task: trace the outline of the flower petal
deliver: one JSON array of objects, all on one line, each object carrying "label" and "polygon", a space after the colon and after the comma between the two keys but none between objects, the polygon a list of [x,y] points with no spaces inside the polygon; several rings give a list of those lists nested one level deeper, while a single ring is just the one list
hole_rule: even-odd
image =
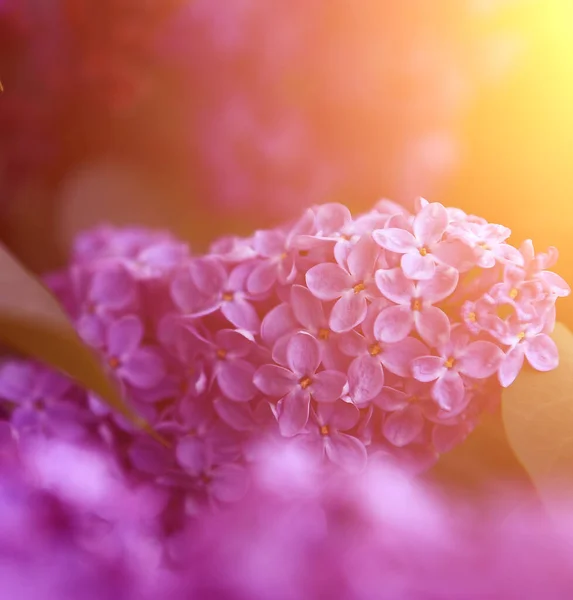
[{"label": "flower petal", "polygon": [[523,344],[518,344],[507,353],[501,364],[498,374],[499,380],[502,387],[507,387],[513,383],[517,377],[523,365],[525,354]]},{"label": "flower petal", "polygon": [[247,301],[241,298],[236,298],[232,301],[228,302],[223,302],[221,306],[221,311],[226,318],[236,327],[251,332],[258,332],[260,328],[260,319],[254,307]]},{"label": "flower petal", "polygon": [[481,340],[469,344],[458,360],[458,369],[464,374],[470,377],[478,379],[483,379],[492,376],[499,368],[504,357],[503,351],[495,344],[491,342]]},{"label": "flower petal", "polygon": [[133,315],[126,315],[111,323],[107,332],[107,338],[108,354],[112,356],[118,357],[132,353],[139,345],[143,337],[143,326],[139,318]]},{"label": "flower petal", "polygon": [[390,387],[384,386],[373,401],[377,406],[386,411],[394,411],[404,409],[408,404],[409,394],[399,390],[394,389]]},{"label": "flower petal", "polygon": [[467,399],[463,382],[461,376],[455,371],[449,370],[439,377],[436,382],[432,387],[432,398],[445,410],[457,411],[460,405]]},{"label": "flower petal", "polygon": [[419,407],[415,405],[410,405],[403,409],[393,412],[385,419],[382,430],[384,435],[389,442],[395,446],[402,447],[411,443],[423,430],[425,420]]},{"label": "flower petal", "polygon": [[363,405],[379,394],[384,384],[384,373],[380,361],[367,354],[355,358],[350,365],[348,371],[349,394],[353,401],[359,406]]},{"label": "flower petal", "polygon": [[366,316],[367,310],[367,304],[366,299],[362,293],[356,293],[351,290],[344,293],[332,308],[329,321],[330,329],[338,333],[347,332],[351,330],[362,322]]},{"label": "flower petal", "polygon": [[345,374],[337,371],[323,371],[314,375],[312,379],[311,392],[313,399],[319,402],[334,402],[340,398],[347,379]]},{"label": "flower petal", "polygon": [[381,311],[374,324],[374,335],[378,340],[389,343],[401,341],[409,335],[414,324],[414,316],[410,307],[405,305],[395,305],[387,308]]},{"label": "flower petal", "polygon": [[246,335],[239,331],[230,329],[221,329],[214,335],[214,342],[218,350],[219,349],[223,349],[232,354],[233,358],[247,356],[252,351],[255,346],[250,338]]},{"label": "flower petal", "polygon": [[305,328],[309,330],[315,330],[326,325],[326,321],[322,304],[320,300],[312,294],[308,288],[300,285],[293,285],[291,289],[291,300],[292,310],[297,321]]},{"label": "flower petal", "polygon": [[255,367],[247,361],[233,359],[235,360],[224,360],[218,363],[217,382],[224,396],[233,401],[244,402],[251,400],[256,395],[256,389],[253,383],[253,375],[255,371]]},{"label": "flower petal", "polygon": [[443,205],[439,203],[429,203],[422,208],[415,218],[413,224],[414,234],[422,246],[432,245],[440,240],[444,233],[449,223],[449,219],[447,211]]},{"label": "flower petal", "polygon": [[364,235],[358,241],[349,254],[347,260],[348,268],[353,277],[358,281],[363,281],[371,277],[376,265],[377,259],[380,252],[380,248],[369,235]]},{"label": "flower petal", "polygon": [[458,271],[451,267],[440,265],[436,267],[436,271],[432,279],[420,281],[418,285],[418,289],[420,296],[425,302],[433,304],[441,301],[448,297],[455,289],[458,283],[459,277]]},{"label": "flower petal", "polygon": [[92,302],[115,309],[120,309],[125,307],[136,298],[136,286],[134,278],[126,267],[120,263],[116,263],[97,271],[94,275],[90,286],[89,297]]},{"label": "flower petal", "polygon": [[254,430],[256,426],[251,407],[249,404],[230,401],[222,397],[213,400],[213,408],[222,421],[237,431],[250,431]]},{"label": "flower petal", "polygon": [[420,311],[415,311],[413,316],[417,331],[421,338],[432,348],[437,348],[447,343],[450,337],[450,322],[446,314],[439,308],[432,306],[426,306]]},{"label": "flower petal", "polygon": [[410,377],[412,373],[412,365],[414,360],[421,356],[428,354],[428,349],[423,342],[412,337],[408,337],[399,342],[385,345],[382,354],[379,355],[380,360],[386,369],[392,373],[402,377]]},{"label": "flower petal", "polygon": [[432,256],[443,264],[454,268],[460,272],[465,272],[469,270],[477,264],[477,257],[476,253],[469,245],[458,239],[447,239],[436,244],[432,249]]},{"label": "flower petal", "polygon": [[352,217],[348,208],[342,204],[338,203],[327,203],[319,206],[316,210],[316,224],[319,231],[324,235],[328,235],[342,231],[345,226],[352,221]]},{"label": "flower petal", "polygon": [[293,312],[289,304],[283,303],[270,310],[265,316],[261,324],[261,338],[268,347],[272,347],[278,339],[298,328],[298,324],[295,319]]},{"label": "flower petal", "polygon": [[289,393],[296,384],[296,378],[290,370],[276,365],[268,364],[260,367],[255,373],[253,377],[253,382],[260,391],[272,397],[280,397]]},{"label": "flower petal", "polygon": [[227,273],[221,261],[214,257],[205,257],[192,259],[189,264],[189,273],[192,281],[197,290],[202,294],[206,296],[210,296],[217,295],[223,291],[227,283]]},{"label": "flower petal", "polygon": [[118,370],[118,375],[135,387],[143,389],[150,389],[160,384],[166,374],[164,362],[160,355],[154,350],[150,348],[140,348],[134,352],[126,359]]},{"label": "flower petal", "polygon": [[559,361],[559,356],[558,349],[554,341],[547,334],[539,334],[528,340],[525,346],[525,355],[530,365],[536,370],[545,372],[557,368]]},{"label": "flower petal", "polygon": [[389,228],[376,230],[372,233],[373,240],[383,248],[390,251],[402,254],[418,249],[418,243],[413,234],[403,229],[395,228]]},{"label": "flower petal", "polygon": [[429,254],[423,256],[418,252],[411,252],[403,255],[401,259],[401,266],[406,277],[415,280],[424,280],[431,279],[434,275],[436,267],[433,257]]},{"label": "flower petal", "polygon": [[446,368],[444,365],[444,360],[442,357],[434,356],[423,356],[413,360],[411,368],[413,377],[417,380],[423,382],[429,382],[435,380],[445,373]]},{"label": "flower petal", "polygon": [[338,265],[331,263],[323,263],[315,266],[308,270],[306,274],[306,282],[308,287],[314,296],[322,300],[334,300],[340,297],[344,291],[352,288],[352,280],[349,274],[342,268]]},{"label": "flower petal", "polygon": [[503,243],[496,246],[494,252],[496,259],[502,262],[508,262],[520,266],[524,266],[524,259],[522,254],[517,249],[512,246],[508,244]]},{"label": "flower petal", "polygon": [[324,406],[328,409],[333,409],[328,419],[328,425],[335,430],[346,431],[356,426],[360,418],[360,411],[354,404],[340,400],[335,403],[326,405],[324,404],[319,407],[322,412]]},{"label": "flower petal", "polygon": [[361,471],[365,468],[367,460],[367,453],[364,445],[358,438],[346,434],[338,432],[324,438],[325,451],[328,458],[335,464],[347,472],[354,473]]},{"label": "flower petal", "polygon": [[289,368],[299,377],[308,376],[312,376],[316,371],[321,362],[321,353],[320,346],[316,339],[310,334],[304,332],[300,332],[293,335],[288,342],[287,351],[287,359]]},{"label": "flower petal", "polygon": [[286,437],[291,437],[301,432],[308,422],[310,406],[310,394],[306,391],[297,386],[279,402],[278,408],[279,412],[278,421],[281,434]]},{"label": "flower petal", "polygon": [[381,269],[376,272],[375,277],[376,284],[382,295],[397,304],[404,304],[409,306],[415,290],[415,286],[414,282],[405,276],[401,268],[396,268],[392,269]]},{"label": "flower petal", "polygon": [[254,268],[248,277],[246,285],[247,289],[250,294],[264,294],[271,290],[271,289],[277,280],[278,272],[278,265],[276,261],[270,260],[263,260]]}]

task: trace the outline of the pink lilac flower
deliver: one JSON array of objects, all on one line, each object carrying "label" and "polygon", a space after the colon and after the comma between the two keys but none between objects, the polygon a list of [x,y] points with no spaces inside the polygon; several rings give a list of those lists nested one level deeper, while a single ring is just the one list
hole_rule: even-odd
[{"label": "pink lilac flower", "polygon": [[407,378],[411,376],[411,365],[414,358],[424,355],[427,351],[427,347],[419,340],[413,337],[407,337],[397,343],[383,343],[375,337],[373,322],[377,317],[378,304],[372,303],[369,309],[369,314],[362,326],[362,335],[355,331],[350,332],[341,339],[340,346],[342,352],[354,358],[348,368],[348,381],[350,397],[359,406],[373,399],[380,391],[384,384],[385,370],[400,377]]},{"label": "pink lilac flower", "polygon": [[458,231],[453,233],[452,235],[461,239],[476,252],[476,263],[479,267],[486,268],[490,268],[494,266],[498,263],[509,264],[514,264],[521,267],[524,263],[524,258],[517,249],[505,242],[511,233],[510,229],[504,226],[487,223],[475,223],[465,221]]},{"label": "pink lilac flower", "polygon": [[212,366],[212,377],[217,383],[224,396],[231,400],[245,402],[253,399],[257,391],[252,382],[255,370],[255,366],[246,359],[253,350],[254,346],[252,340],[238,330],[222,329],[214,334],[212,341],[204,338],[197,332],[190,329],[189,332],[193,339],[194,351],[205,361]]},{"label": "pink lilac flower", "polygon": [[146,389],[155,387],[161,382],[165,374],[165,368],[161,357],[156,350],[150,347],[142,346],[144,331],[143,326],[139,318],[134,315],[126,315],[108,325],[106,333],[106,353],[108,366],[117,376],[137,388]]},{"label": "pink lilac flower", "polygon": [[521,323],[516,320],[509,320],[507,327],[500,337],[500,341],[510,347],[501,364],[499,372],[500,381],[503,387],[507,387],[514,381],[522,367],[525,357],[533,368],[539,371],[548,371],[556,368],[559,363],[558,349],[555,343],[545,331],[543,322]]},{"label": "pink lilac flower", "polygon": [[249,294],[245,291],[246,281],[250,271],[250,265],[239,265],[228,275],[223,263],[214,257],[204,257],[191,260],[188,266],[188,272],[183,273],[173,281],[171,290],[174,302],[191,316],[197,317],[210,314],[219,310],[234,326],[250,331],[257,331],[260,326],[260,320],[255,310],[249,300]]},{"label": "pink lilac flower", "polygon": [[433,305],[447,298],[456,288],[458,281],[458,273],[454,268],[441,266],[434,270],[432,277],[416,283],[407,277],[401,269],[382,270],[376,271],[376,283],[382,295],[397,304],[381,311],[374,325],[375,336],[383,342],[397,342],[409,335],[414,327],[422,339],[432,347],[442,344],[449,338],[450,322],[446,314],[439,308]]},{"label": "pink lilac flower", "polygon": [[446,410],[459,410],[460,405],[466,401],[465,387],[463,376],[475,379],[485,379],[495,374],[502,363],[503,353],[499,346],[489,341],[480,340],[471,342],[468,334],[458,328],[452,331],[451,338],[445,344],[441,344],[436,348],[439,355],[418,357],[412,361],[412,373],[415,379],[422,382],[428,382],[435,381],[432,387],[432,396],[440,406]]},{"label": "pink lilac flower", "polygon": [[[401,260],[401,268],[407,278],[420,280],[432,278],[435,271],[436,261],[440,262],[445,259],[446,264],[449,264],[447,259],[455,260],[455,249],[441,242],[449,223],[449,218],[446,210],[440,203],[430,203],[423,207],[413,220],[412,225],[413,232],[400,228],[393,228],[379,229],[373,233],[374,240],[383,248],[402,255]],[[442,252],[447,247],[448,253]]]},{"label": "pink lilac flower", "polygon": [[369,236],[365,236],[360,239],[349,253],[344,264],[326,263],[312,267],[306,274],[306,283],[312,294],[321,300],[329,301],[336,300],[331,312],[329,322],[331,329],[336,332],[342,332],[349,331],[361,323],[366,316],[367,306],[367,300],[375,295],[374,289],[374,273],[378,259],[378,249]]},{"label": "pink lilac flower", "polygon": [[345,433],[353,428],[358,424],[361,415],[358,409],[354,404],[340,400],[333,403],[318,405],[312,416],[312,424],[309,422],[310,436],[304,436],[305,443],[319,446],[329,459],[335,464],[349,472],[359,472],[365,467],[367,459],[367,451],[363,442],[355,436]]},{"label": "pink lilac flower", "polygon": [[278,409],[278,421],[282,433],[287,436],[292,436],[300,432],[308,422],[311,398],[319,402],[334,402],[341,396],[347,378],[343,373],[328,370],[317,372],[321,362],[320,346],[314,337],[309,334],[302,332],[293,335],[287,345],[286,354],[287,366],[269,364],[261,366],[254,375],[254,383],[262,392],[272,397],[280,398]]}]

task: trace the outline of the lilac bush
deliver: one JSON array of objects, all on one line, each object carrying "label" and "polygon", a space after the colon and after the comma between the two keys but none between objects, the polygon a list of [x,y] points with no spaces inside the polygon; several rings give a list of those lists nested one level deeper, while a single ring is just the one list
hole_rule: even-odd
[{"label": "lilac bush", "polygon": [[427,468],[473,431],[483,411],[496,407],[502,387],[512,383],[525,362],[542,372],[558,366],[558,352],[550,336],[555,320],[555,301],[570,292],[566,282],[550,270],[558,256],[555,249],[536,255],[529,241],[517,249],[507,243],[509,229],[420,198],[413,213],[384,199],[369,212],[353,218],[344,205],[326,204],[308,209],[298,221],[245,238],[228,237],[217,241],[205,256],[193,256],[187,247],[163,232],[102,227],[79,236],[69,268],[46,279],[69,312],[85,342],[94,348],[130,403],[167,443],[164,447],[105,406],[100,399],[55,376],[44,367],[22,360],[6,361],[0,370],[0,392],[9,418],[22,435],[60,437],[60,429],[75,440],[98,440],[119,455],[130,476],[165,487],[182,514],[192,506],[225,503],[240,497],[246,488],[253,444],[262,439],[286,438],[347,470],[361,470],[372,454],[416,472]]}]

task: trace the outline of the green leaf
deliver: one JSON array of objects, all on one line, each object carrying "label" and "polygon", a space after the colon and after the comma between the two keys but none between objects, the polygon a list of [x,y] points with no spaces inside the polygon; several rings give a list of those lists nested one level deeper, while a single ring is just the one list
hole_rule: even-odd
[{"label": "green leaf", "polygon": [[502,413],[509,442],[518,458],[530,475],[541,496],[549,504],[555,491],[573,498],[573,334],[563,325],[558,323],[552,336],[559,349],[560,355],[560,364],[556,370],[543,373],[524,368],[514,384],[504,391],[502,405]]},{"label": "green leaf", "polygon": [[118,389],[107,376],[95,354],[81,341],[60,305],[50,292],[7,251],[4,247],[0,245],[0,341],[18,351],[47,363],[65,373],[88,389],[96,393],[111,407],[139,426],[149,431],[149,427],[124,401]]}]

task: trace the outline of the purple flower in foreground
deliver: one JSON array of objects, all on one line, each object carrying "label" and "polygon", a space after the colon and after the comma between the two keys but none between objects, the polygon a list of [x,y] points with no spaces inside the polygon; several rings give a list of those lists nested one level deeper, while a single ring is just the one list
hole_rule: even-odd
[{"label": "purple flower in foreground", "polygon": [[320,264],[313,267],[306,273],[306,283],[312,294],[321,300],[329,301],[336,300],[331,312],[329,322],[331,329],[336,332],[344,332],[349,331],[361,323],[366,316],[367,306],[367,299],[374,297],[376,293],[374,282],[374,273],[378,258],[379,249],[369,236],[364,236],[356,244],[348,254],[345,265],[329,263]]},{"label": "purple flower in foreground", "polygon": [[165,376],[165,368],[162,358],[154,348],[141,346],[144,335],[143,326],[139,318],[133,315],[127,315],[113,322],[108,326],[106,334],[106,343],[107,363],[110,369],[120,378],[137,388],[148,389],[157,386]]},{"label": "purple flower in foreground", "polygon": [[412,363],[412,374],[418,381],[425,382],[435,381],[432,387],[432,398],[445,410],[457,411],[467,400],[463,376],[478,379],[485,379],[495,374],[503,361],[503,352],[495,343],[481,340],[470,342],[470,335],[457,328],[452,330],[451,339],[445,344],[438,346],[438,356],[425,356],[414,359]]},{"label": "purple flower in foreground", "polygon": [[278,420],[281,433],[286,436],[292,436],[300,432],[308,422],[311,399],[321,402],[334,402],[340,398],[347,378],[343,373],[328,370],[317,372],[321,362],[320,347],[316,339],[307,333],[293,334],[288,343],[286,351],[287,368],[272,364],[262,365],[255,374],[253,383],[266,395],[281,398],[278,405]]},{"label": "purple flower in foreground", "polygon": [[433,305],[447,298],[454,290],[458,282],[458,272],[450,267],[438,266],[430,279],[421,280],[417,283],[407,278],[400,268],[376,271],[376,282],[381,294],[397,304],[383,309],[377,318],[374,327],[376,337],[385,342],[397,342],[408,336],[414,326],[425,342],[434,347],[444,343],[449,338],[450,322],[446,314],[440,309]]}]

